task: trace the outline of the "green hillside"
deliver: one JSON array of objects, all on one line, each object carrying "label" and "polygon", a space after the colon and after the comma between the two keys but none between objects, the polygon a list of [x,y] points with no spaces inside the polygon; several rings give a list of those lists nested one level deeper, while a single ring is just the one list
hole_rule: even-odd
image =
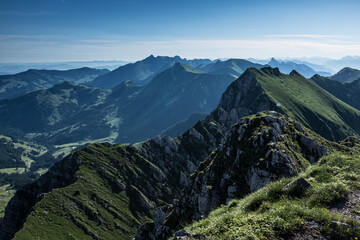
[{"label": "green hillside", "polygon": [[360,70],[351,68],[349,67],[345,67],[338,72],[332,76],[329,77],[329,78],[337,81],[343,83],[351,83],[356,80],[360,79]]},{"label": "green hillside", "polygon": [[219,130],[216,126],[203,122],[198,122],[194,128],[174,140],[168,137],[157,137],[143,143],[141,147],[126,146],[118,144],[112,145],[108,143],[90,145],[70,155],[53,166],[35,182],[21,188],[10,201],[6,209],[0,232],[0,239],[10,239],[15,232],[19,231],[14,239],[33,239],[37,237],[48,239],[67,239],[70,232],[77,239],[99,238],[104,239],[129,239],[140,225],[154,216],[156,207],[163,206],[172,201],[174,197],[180,196],[182,187],[187,182],[187,178],[200,162],[220,143]]},{"label": "green hillside", "polygon": [[359,95],[360,87],[360,79],[354,81],[350,83],[342,83],[338,81],[325,77],[323,77],[319,75],[315,75],[310,79],[312,80],[318,85],[339,99],[345,102],[355,108],[359,110],[360,110],[360,93]]},{"label": "green hillside", "polygon": [[8,202],[15,191],[24,185],[34,181],[45,172],[57,161],[61,160],[62,157],[75,150],[74,146],[57,146],[57,148],[53,147],[50,145],[42,145],[18,139],[4,135],[0,135],[0,218],[3,218],[5,207]]},{"label": "green hillside", "polygon": [[[235,111],[232,115],[234,119],[265,110],[274,110],[281,111],[301,122],[301,123],[330,140],[341,140],[352,135],[358,135],[360,132],[360,111],[350,106],[333,96],[310,80],[293,71],[289,75],[280,73],[279,69],[266,67],[261,69],[250,68],[241,76],[229,86],[219,103],[218,109],[212,115],[217,120],[216,115],[219,110],[223,109],[227,112]],[[230,121],[230,126],[235,121]],[[280,103],[280,107],[276,106]]]},{"label": "green hillside", "polygon": [[[266,70],[256,70],[258,75],[257,79],[268,95],[273,102],[281,104],[281,109],[288,115],[297,119],[307,126],[320,133],[327,138],[340,140],[346,136],[348,136],[360,133],[360,112],[341,101],[319,87],[311,81],[294,72],[290,73],[290,75],[282,75],[274,77],[265,76],[262,74],[267,74]],[[338,129],[339,133],[333,132],[331,128]]]},{"label": "green hillside", "polygon": [[[55,189],[34,206],[34,213],[29,216],[26,223],[21,231],[17,233],[14,239],[51,239],[55,238],[62,239],[72,238],[79,239],[91,239],[98,236],[104,239],[129,239],[139,225],[150,217],[155,205],[169,198],[167,191],[168,186],[166,182],[159,179],[163,173],[152,164],[136,153],[136,149],[119,145],[96,144],[79,151],[74,156],[81,164],[75,173],[77,181],[60,189]],[[144,189],[148,189],[150,181],[153,190],[159,192],[158,196],[148,194],[144,195]],[[154,171],[158,171],[159,176],[154,175]]]}]

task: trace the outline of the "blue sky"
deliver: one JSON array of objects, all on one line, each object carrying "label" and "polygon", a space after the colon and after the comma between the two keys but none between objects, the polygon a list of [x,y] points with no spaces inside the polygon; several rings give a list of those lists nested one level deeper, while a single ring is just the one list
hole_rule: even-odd
[{"label": "blue sky", "polygon": [[0,62],[43,62],[99,60],[139,60],[151,54],[158,55],[178,55],[189,58],[225,58],[234,57],[238,58],[301,57],[310,57],[314,56],[338,58],[348,55],[360,55],[360,0],[344,0],[340,1],[326,0],[297,1],[289,0],[224,0],[220,1],[202,0],[150,0],[0,0]]}]

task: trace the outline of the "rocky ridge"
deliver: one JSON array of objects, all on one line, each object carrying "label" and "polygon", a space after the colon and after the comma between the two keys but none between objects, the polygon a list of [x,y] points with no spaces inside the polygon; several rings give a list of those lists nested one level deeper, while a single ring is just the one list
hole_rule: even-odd
[{"label": "rocky ridge", "polygon": [[235,198],[240,198],[265,186],[271,181],[282,177],[293,176],[300,172],[323,156],[327,154],[327,150],[325,146],[330,144],[329,142],[307,129],[297,122],[276,112],[265,112],[243,118],[228,131],[222,141],[220,147],[207,158],[190,177],[190,181],[179,200],[175,204],[173,208],[167,209],[162,209],[155,221],[141,227],[136,234],[135,239],[167,239],[170,233],[182,226],[207,216],[210,211]]},{"label": "rocky ridge", "polygon": [[[188,177],[196,168],[220,143],[223,131],[221,127],[200,120],[192,129],[174,139],[166,136],[153,138],[143,143],[141,147],[105,144],[93,144],[74,153],[52,167],[50,171],[31,184],[24,186],[9,203],[0,232],[2,239],[11,239],[16,232],[15,239],[25,235],[35,233],[34,237],[44,234],[51,235],[48,229],[42,229],[39,222],[48,218],[48,214],[56,214],[62,212],[61,220],[51,220],[49,224],[54,221],[53,229],[57,229],[71,224],[71,232],[81,231],[78,236],[88,235],[95,239],[108,238],[126,239],[134,233],[136,228],[146,220],[154,216],[155,208],[172,202],[174,196],[179,198],[183,187],[188,184]],[[88,218],[85,225],[82,215]],[[102,229],[103,225],[107,226],[106,230]],[[20,213],[17,209],[21,209]]]}]

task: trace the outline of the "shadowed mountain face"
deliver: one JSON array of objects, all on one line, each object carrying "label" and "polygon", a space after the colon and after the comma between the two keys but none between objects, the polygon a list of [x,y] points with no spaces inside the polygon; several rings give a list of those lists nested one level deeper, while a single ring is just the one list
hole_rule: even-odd
[{"label": "shadowed mountain face", "polygon": [[352,81],[351,83],[342,83],[338,81],[331,78],[329,78],[323,77],[319,75],[315,75],[310,79],[312,80],[318,85],[339,99],[359,110],[360,110],[360,79]]},{"label": "shadowed mountain face", "polygon": [[66,81],[77,83],[82,83],[86,82],[91,81],[97,77],[104,74],[109,72],[109,70],[103,69],[96,69],[88,68],[84,67],[84,68],[75,69],[63,71],[55,70],[39,70],[31,69],[25,72],[20,73],[12,75],[6,75],[0,76],[0,99],[8,98],[18,96],[27,92],[40,89],[49,88],[56,84]]},{"label": "shadowed mountain face", "polygon": [[211,112],[216,106],[222,93],[233,79],[229,75],[211,75],[186,65],[178,63],[171,68],[155,77],[148,85],[140,87],[129,81],[123,83],[111,91],[79,85],[66,82],[45,90],[36,91],[16,98],[0,101],[0,114],[5,117],[0,118],[1,128],[12,134],[37,141],[43,141],[55,144],[63,144],[72,142],[93,141],[107,141],[130,142],[141,141],[158,134],[169,127],[188,118],[193,112]]},{"label": "shadowed mountain face", "polygon": [[316,74],[326,75],[330,75],[329,73],[325,72],[318,72],[314,70],[310,67],[305,64],[300,64],[293,62],[282,62],[278,61],[274,58],[272,58],[268,63],[268,65],[274,68],[276,67],[279,68],[282,73],[284,73],[288,74],[292,71],[294,70],[301,74],[302,75],[307,78],[309,78]]},{"label": "shadowed mountain face", "polygon": [[176,63],[178,62],[190,65],[191,66],[196,67],[203,64],[208,64],[213,61],[206,59],[197,59],[191,60],[183,59],[177,56],[171,57],[159,56],[155,57],[152,55],[140,61],[122,66],[106,74],[95,79],[90,84],[91,86],[100,87],[107,89],[110,89],[122,83],[122,82],[130,80],[131,81],[138,85],[145,85],[151,81],[156,75],[172,67]]},{"label": "shadowed mountain face", "polygon": [[[65,82],[45,90],[35,91],[19,97],[0,101],[0,110],[2,117],[0,121],[3,130],[12,133],[17,136],[35,140],[41,142],[56,143],[60,144],[64,143],[80,141],[86,139],[93,139],[106,137],[110,134],[111,128],[103,116],[112,111],[111,107],[104,108],[104,99],[108,94],[106,90],[92,88],[67,82]],[[87,129],[93,129],[89,132]]]},{"label": "shadowed mountain face", "polygon": [[360,79],[360,70],[347,67],[345,68],[344,68],[337,73],[330,77],[329,78],[337,81],[343,83],[351,83],[356,80]]},{"label": "shadowed mountain face", "polygon": [[[147,85],[143,88],[136,98],[132,99],[129,103],[130,107],[126,116],[123,121],[128,127],[121,129],[117,141],[122,142],[133,142],[141,139],[141,136],[150,137],[155,135],[176,123],[187,118],[194,112],[210,112],[215,109],[222,93],[234,78],[228,75],[216,75],[208,74],[184,64],[177,63],[170,69],[158,75]],[[137,129],[142,128],[141,134]]]}]

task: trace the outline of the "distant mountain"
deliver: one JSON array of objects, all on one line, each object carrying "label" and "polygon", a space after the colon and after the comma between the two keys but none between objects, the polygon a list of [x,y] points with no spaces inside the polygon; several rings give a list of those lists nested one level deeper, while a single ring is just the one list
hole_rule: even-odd
[{"label": "distant mountain", "polygon": [[323,65],[325,65],[333,69],[335,70],[333,71],[338,71],[343,68],[348,67],[358,69],[360,69],[360,56],[347,56],[340,59],[331,59],[326,61]]},{"label": "distant mountain", "polygon": [[339,99],[359,110],[360,110],[360,79],[353,81],[350,83],[342,83],[338,81],[318,75],[314,75],[311,79],[312,80],[318,85]]},{"label": "distant mountain", "polygon": [[26,71],[29,69],[56,70],[68,70],[80,68],[84,67],[100,69],[106,69],[113,70],[118,67],[126,64],[130,61],[72,61],[70,62],[60,62],[26,63],[0,63],[0,69],[1,75],[6,75],[15,74]]},{"label": "distant mountain", "polygon": [[46,142],[50,144],[60,144],[81,141],[87,139],[96,139],[109,136],[111,131],[111,125],[104,119],[106,112],[111,113],[113,108],[103,106],[104,99],[108,94],[106,90],[92,88],[68,82],[63,82],[51,88],[36,91],[11,99],[0,100],[0,124],[3,130],[9,132],[18,137],[22,137],[39,142]]},{"label": "distant mountain", "polygon": [[173,66],[176,62],[185,63],[194,67],[198,67],[197,66],[211,63],[211,60],[205,59],[197,59],[191,60],[183,59],[178,56],[173,57],[161,56],[153,57],[155,56],[151,55],[143,60],[128,64],[120,67],[108,73],[93,80],[90,84],[90,86],[101,87],[106,89],[110,89],[116,86],[125,81],[129,80],[133,81],[136,85],[145,85],[150,82],[152,78],[161,72],[166,70]]},{"label": "distant mountain", "polygon": [[327,76],[331,75],[330,73],[326,72],[317,72],[310,67],[304,64],[298,64],[294,62],[288,62],[290,61],[282,62],[278,61],[274,58],[272,58],[268,63],[268,65],[274,68],[276,67],[280,69],[281,72],[288,74],[293,70],[297,71],[299,73],[307,78],[309,78],[316,74],[324,75]]},{"label": "distant mountain", "polygon": [[[133,142],[145,139],[158,134],[179,121],[187,119],[193,112],[211,112],[217,105],[222,93],[232,81],[233,77],[226,75],[209,74],[185,64],[176,63],[173,67],[159,74],[148,84],[132,99],[128,103],[126,113],[123,114],[123,123],[125,127],[119,130],[119,136],[116,142]],[[123,105],[120,101],[118,105]]]},{"label": "distant mountain", "polygon": [[350,83],[356,80],[360,79],[360,70],[351,68],[350,67],[346,67],[344,68],[329,78],[336,80],[342,83]]},{"label": "distant mountain", "polygon": [[129,143],[143,140],[156,135],[173,125],[188,118],[193,112],[209,112],[215,109],[222,93],[234,78],[230,76],[209,74],[184,64],[176,63],[173,67],[159,74],[146,86],[137,86],[129,80],[110,90],[106,90],[65,82],[48,89],[36,91],[19,97],[0,101],[0,124],[3,130],[20,137],[25,137],[33,141],[43,141],[53,144],[77,143],[83,144],[95,141],[104,141]]},{"label": "distant mountain", "polygon": [[242,73],[244,73],[247,68],[251,67],[260,68],[264,67],[264,65],[258,64],[242,59],[228,59],[230,60],[222,61],[216,61],[215,63],[211,63],[207,65],[203,66],[202,65],[199,69],[203,70],[209,73],[216,74],[227,74],[231,75],[235,78],[239,77]]},{"label": "distant mountain", "polygon": [[30,69],[27,71],[12,75],[4,75],[0,76],[0,99],[2,99],[17,96],[30,91],[52,87],[54,85],[66,81],[77,83],[83,83],[89,81],[91,81],[95,78],[108,72],[110,70],[102,69],[94,69],[83,67],[83,68],[67,70],[66,71],[52,70],[42,70]]},{"label": "distant mountain", "polygon": [[292,59],[289,61],[299,64],[304,64],[308,66],[314,70],[316,71],[323,76],[330,76],[334,71],[330,68],[324,65],[318,64],[313,63],[308,61],[293,59]]}]

